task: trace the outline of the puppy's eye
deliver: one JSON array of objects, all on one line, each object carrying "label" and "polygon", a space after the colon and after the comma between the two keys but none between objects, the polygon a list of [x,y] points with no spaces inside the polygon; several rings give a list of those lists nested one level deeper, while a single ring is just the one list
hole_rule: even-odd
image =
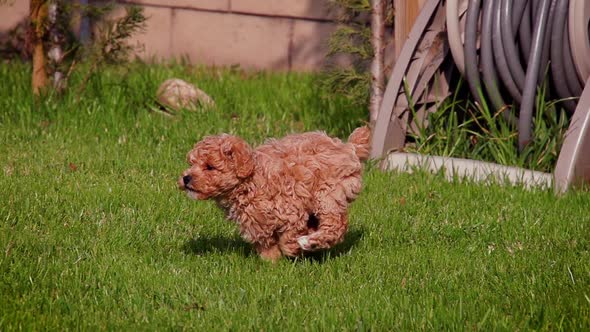
[{"label": "puppy's eye", "polygon": [[214,167],[209,164],[207,164],[205,168],[206,170],[210,171],[215,169]]}]

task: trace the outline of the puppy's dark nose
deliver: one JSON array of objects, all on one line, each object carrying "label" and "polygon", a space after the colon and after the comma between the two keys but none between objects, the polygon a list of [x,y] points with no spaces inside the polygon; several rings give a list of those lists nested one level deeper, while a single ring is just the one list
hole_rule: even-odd
[{"label": "puppy's dark nose", "polygon": [[184,176],[183,177],[183,182],[185,186],[189,184],[192,179],[192,176],[188,175]]}]

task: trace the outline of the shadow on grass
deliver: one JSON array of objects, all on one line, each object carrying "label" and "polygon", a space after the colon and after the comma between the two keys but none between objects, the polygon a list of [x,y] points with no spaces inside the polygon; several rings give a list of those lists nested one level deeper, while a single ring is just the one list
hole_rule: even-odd
[{"label": "shadow on grass", "polygon": [[[246,257],[256,255],[256,253],[251,245],[239,238],[233,238],[215,236],[211,237],[202,237],[189,239],[183,246],[183,251],[188,254],[200,255],[204,255],[212,253],[219,253],[228,252],[240,253]],[[346,236],[345,241],[326,251],[320,251],[306,254],[302,257],[289,258],[292,260],[305,260],[319,263],[323,263],[348,253],[359,241],[363,235],[363,229],[356,229],[349,232]]]},{"label": "shadow on grass", "polygon": [[211,253],[236,252],[241,253],[245,256],[250,256],[255,254],[253,247],[241,239],[236,237],[232,238],[216,236],[208,237],[199,236],[201,237],[189,239],[184,245],[183,248],[184,252],[188,254],[203,255]]}]

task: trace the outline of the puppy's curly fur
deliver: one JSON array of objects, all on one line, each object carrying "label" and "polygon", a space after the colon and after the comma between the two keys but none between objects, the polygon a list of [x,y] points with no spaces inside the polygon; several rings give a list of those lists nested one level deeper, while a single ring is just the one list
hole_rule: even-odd
[{"label": "puppy's curly fur", "polygon": [[242,238],[253,244],[262,258],[275,261],[283,255],[296,256],[303,252],[329,248],[342,241],[348,227],[347,208],[361,190],[362,161],[368,159],[369,151],[370,129],[365,126],[356,129],[350,136],[347,143],[320,132],[312,132],[287,136],[281,139],[271,139],[254,150],[240,138],[226,134],[206,137],[195,145],[188,155],[189,168],[184,172],[178,181],[179,188],[186,191],[190,198],[201,200],[213,199],[226,211],[228,218],[237,222]]}]

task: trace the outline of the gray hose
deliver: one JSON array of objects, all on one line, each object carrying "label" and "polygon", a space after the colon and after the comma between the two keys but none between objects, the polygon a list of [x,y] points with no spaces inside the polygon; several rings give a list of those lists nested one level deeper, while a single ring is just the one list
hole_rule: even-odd
[{"label": "gray hose", "polygon": [[[494,11],[496,8],[493,1],[484,1],[483,5],[482,14],[481,42],[480,55],[483,81],[494,108],[496,112],[502,110],[506,105],[499,91],[499,88],[497,84],[498,80],[494,66],[492,43],[492,35]],[[511,113],[510,109],[505,109],[502,114],[509,123],[516,125],[517,121]]]},{"label": "gray hose", "polygon": [[569,35],[569,30],[566,21],[563,34],[564,46],[563,52],[564,54],[564,67],[568,84],[569,87],[574,96],[580,96],[582,93],[583,87],[578,75],[574,62],[572,53]]},{"label": "gray hose", "polygon": [[500,94],[497,86],[498,78],[495,71],[494,66],[492,43],[491,37],[493,25],[494,1],[484,1],[483,6],[482,13],[481,41],[480,56],[482,71],[482,75],[485,86],[489,96],[496,111],[504,107],[505,103]]},{"label": "gray hose", "polygon": [[477,54],[477,31],[481,0],[470,0],[468,5],[465,29],[465,40],[464,44],[465,64],[465,72],[469,87],[473,96],[480,105],[483,106],[482,94],[478,63]]},{"label": "gray hose", "polygon": [[[539,14],[538,10],[542,7],[539,6],[540,2],[540,0],[532,0],[531,3],[532,7],[531,8],[531,17],[536,18],[537,18]],[[534,25],[536,22],[533,18],[531,22],[531,27],[534,27]]]},{"label": "gray hose", "polygon": [[530,52],[531,36],[531,2],[534,0],[529,0],[531,1],[527,1],[524,14],[522,17],[522,21],[520,25],[518,33],[519,35],[519,44],[521,52],[522,57],[527,64]]},{"label": "gray hose", "polygon": [[[551,32],[554,20],[556,6],[557,4],[557,0],[550,0],[550,4],[546,27],[543,42],[543,50],[541,55],[540,66],[540,74],[538,77],[538,84],[542,85],[545,80],[547,74],[549,69],[549,62],[551,42]],[[547,89],[548,93],[551,91]]]},{"label": "gray hose", "polygon": [[509,70],[503,47],[501,35],[500,8],[498,1],[493,1],[495,4],[493,23],[493,27],[492,40],[494,52],[494,57],[496,64],[496,68],[501,79],[508,92],[517,103],[521,103],[522,97],[521,93],[516,85]]},{"label": "gray hose", "polygon": [[458,11],[458,0],[447,0],[446,9],[446,15],[447,23],[446,21],[449,47],[453,58],[458,69],[463,76],[465,72],[464,67],[464,57],[463,42],[461,36],[460,25]]},{"label": "gray hose", "polygon": [[514,3],[512,10],[513,15],[512,18],[512,29],[514,36],[512,37],[515,37],[518,32],[523,16],[527,7],[527,2],[528,4],[529,0],[519,0]]},{"label": "gray hose", "polygon": [[550,4],[550,0],[540,0],[538,14],[534,30],[530,56],[528,62],[525,83],[520,111],[519,122],[519,138],[518,136],[519,149],[521,152],[531,140],[532,122],[532,115],[535,102],[535,94],[537,86],[537,80],[539,72],[543,43],[549,10]]},{"label": "gray hose", "polygon": [[[557,0],[555,11],[555,19],[551,31],[551,55],[551,74],[555,90],[560,99],[568,98],[573,95],[569,87],[567,76],[564,67],[564,53],[562,49],[564,45],[564,30],[566,22],[566,18],[568,13],[568,0]],[[573,112],[576,105],[572,100],[567,100],[562,102],[565,109],[569,112]]]},{"label": "gray hose", "polygon": [[512,0],[502,0],[500,9],[501,13],[501,35],[507,62],[511,75],[519,90],[522,91],[525,79],[525,73],[520,61],[515,41],[513,37],[513,33],[511,29],[512,25],[511,17],[513,4]]},{"label": "gray hose", "polygon": [[[556,94],[561,99],[568,99],[559,104],[571,115],[578,103],[570,98],[580,96],[583,88],[577,70],[569,43],[568,17],[571,13],[570,0],[479,0],[469,0],[465,28],[465,41],[462,48],[464,55],[465,76],[474,99],[484,107],[485,95],[496,112],[501,111],[506,122],[518,126],[518,147],[521,153],[532,137],[533,114],[537,100],[537,88],[543,85],[546,76],[550,76],[552,83],[542,96],[549,97]],[[512,103],[520,105],[520,113],[517,117],[513,110],[509,111],[507,105]],[[481,23],[479,61],[477,40],[478,26],[481,13]],[[452,37],[457,38],[458,32]]]}]

